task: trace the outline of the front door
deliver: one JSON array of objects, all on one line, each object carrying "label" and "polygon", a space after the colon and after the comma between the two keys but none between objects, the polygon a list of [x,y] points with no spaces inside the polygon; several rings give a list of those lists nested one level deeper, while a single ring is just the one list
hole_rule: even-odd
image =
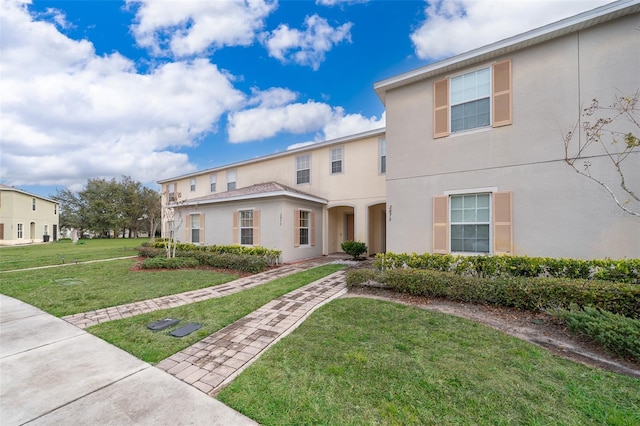
[{"label": "front door", "polygon": [[348,213],[345,218],[346,224],[345,240],[348,241],[353,241],[355,240],[354,231],[354,214],[352,213]]}]

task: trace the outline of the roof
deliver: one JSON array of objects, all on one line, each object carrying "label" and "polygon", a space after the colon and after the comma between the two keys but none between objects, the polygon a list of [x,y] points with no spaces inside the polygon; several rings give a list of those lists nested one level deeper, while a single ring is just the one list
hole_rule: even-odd
[{"label": "roof", "polygon": [[185,200],[180,206],[190,206],[234,201],[283,196],[310,201],[322,204],[326,204],[328,200],[298,190],[276,182],[267,182],[246,187],[219,193],[215,193],[200,197]]},{"label": "roof", "polygon": [[0,184],[0,191],[10,191],[17,192],[30,197],[34,197],[42,200],[57,204],[59,204],[57,201],[31,193],[25,191],[14,187],[2,184]]},{"label": "roof", "polygon": [[500,56],[554,39],[627,15],[640,12],[640,0],[621,0],[547,25],[470,51],[390,78],[374,84],[374,89],[384,105],[387,91],[423,80],[446,72],[450,72],[493,59]]},{"label": "roof", "polygon": [[384,134],[386,130],[383,126],[382,128],[375,129],[335,139],[314,143],[297,148],[277,153],[225,165],[174,177],[158,180],[157,183],[161,184],[181,179],[197,176],[208,173],[212,173],[223,170],[251,164],[271,159],[292,155],[317,149],[329,146],[342,144],[378,135]]}]

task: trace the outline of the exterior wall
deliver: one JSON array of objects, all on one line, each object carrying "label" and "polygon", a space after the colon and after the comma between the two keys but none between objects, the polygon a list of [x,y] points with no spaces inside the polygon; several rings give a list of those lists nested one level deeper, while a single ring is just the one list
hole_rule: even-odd
[{"label": "exterior wall", "polygon": [[[166,193],[169,183],[176,184],[182,201],[210,195],[210,174],[216,173],[216,192],[225,192],[227,188],[227,170],[236,170],[236,188],[242,188],[261,183],[273,181],[321,198],[329,200],[325,210],[319,212],[318,218],[319,228],[328,230],[329,234],[321,234],[316,241],[322,255],[341,251],[340,244],[345,240],[343,216],[339,214],[329,214],[346,208],[354,212],[354,238],[371,246],[368,240],[371,233],[368,229],[368,206],[385,202],[386,187],[384,174],[379,173],[380,161],[379,140],[384,137],[384,131],[370,132],[364,135],[294,150],[289,152],[240,163],[166,181],[162,181],[162,192]],[[311,172],[310,183],[296,184],[296,157],[307,154],[311,156]],[[343,147],[343,172],[331,174],[331,150],[338,147]],[[219,240],[208,240],[212,244],[232,240],[223,234],[215,236]],[[190,181],[196,179],[196,190],[191,192]],[[220,208],[221,203],[217,203],[215,208]],[[261,239],[261,245],[266,245],[265,241]]]},{"label": "exterior wall", "polygon": [[[183,242],[191,242],[187,226],[186,216],[192,214],[204,214],[204,240],[199,243],[206,245],[231,245],[235,243],[233,217],[234,213],[243,210],[260,210],[260,216],[259,231],[254,229],[254,241],[259,241],[258,245],[268,248],[282,250],[281,262],[289,262],[313,257],[322,256],[322,207],[316,203],[289,199],[285,197],[278,197],[209,204],[203,204],[196,207],[190,206],[180,210],[175,220],[176,224],[176,240]],[[314,212],[316,217],[314,245],[294,247],[295,233],[294,212],[297,208]]]},{"label": "exterior wall", "polygon": [[[629,54],[640,50],[640,34],[637,30],[638,13],[544,43],[450,74],[441,74],[429,79],[390,90],[386,94],[388,167],[387,172],[388,250],[396,252],[432,252],[432,197],[451,191],[492,188],[513,193],[513,230],[514,254],[521,255],[586,258],[613,257],[640,257],[640,224],[636,218],[622,212],[603,189],[590,180],[577,174],[565,163],[563,137],[580,118],[580,111],[596,98],[606,105],[617,95],[635,93],[640,87],[640,55]],[[504,127],[476,129],[437,139],[433,138],[433,84],[436,80],[461,74],[505,59],[512,60],[512,124]],[[591,159],[594,171],[613,187],[618,187],[615,171],[602,155]],[[640,182],[640,154],[627,158],[626,182]]]},{"label": "exterior wall", "polygon": [[[2,189],[0,193],[0,225],[3,229],[3,239],[0,239],[0,245],[13,245],[44,242],[45,226],[47,227],[47,235],[50,241],[54,241],[54,226],[59,234],[59,219],[57,203],[34,195],[11,189],[7,190]],[[18,224],[22,224],[22,238],[18,238]],[[36,210],[32,208],[33,199],[36,199]]]}]

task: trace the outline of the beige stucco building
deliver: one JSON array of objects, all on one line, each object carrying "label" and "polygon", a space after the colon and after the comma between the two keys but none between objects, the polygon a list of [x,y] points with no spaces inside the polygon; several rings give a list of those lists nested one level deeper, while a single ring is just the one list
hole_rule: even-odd
[{"label": "beige stucco building", "polygon": [[44,241],[54,241],[58,240],[59,224],[59,207],[57,202],[5,185],[0,185],[0,245],[14,245],[34,243],[40,243]]},{"label": "beige stucco building", "polygon": [[[612,104],[616,96],[632,96],[640,91],[640,3],[623,0],[496,43],[377,83],[375,89],[386,108],[386,133],[388,153],[387,203],[390,214],[387,226],[387,249],[394,252],[486,253],[579,258],[640,258],[640,219],[622,211],[603,187],[572,169],[565,161],[564,137],[581,118],[581,112],[596,98],[604,105]],[[630,199],[630,208],[640,211],[640,204],[621,192],[619,176],[602,149],[596,145],[583,154],[591,164],[590,170],[622,200]],[[622,163],[627,184],[637,191],[640,186],[640,154],[637,150]],[[638,127],[623,119],[616,121],[616,131],[638,133]],[[586,142],[584,133],[574,135],[569,150],[573,153]],[[611,151],[620,147],[606,144]]]},{"label": "beige stucco building", "polygon": [[349,239],[366,242],[370,254],[384,251],[386,242],[385,175],[386,162],[384,128],[288,151],[161,181],[164,205],[175,206],[173,210],[163,208],[164,220],[163,235],[168,236],[172,227],[177,240],[207,245],[218,244],[233,244],[256,245],[282,250],[282,261],[288,262],[341,251],[341,243]]},{"label": "beige stucco building", "polygon": [[[608,105],[617,96],[632,96],[640,90],[640,4],[636,1],[623,0],[377,83],[374,88],[386,108],[386,128],[213,169],[161,181],[163,194],[164,214],[164,235],[174,231],[178,240],[206,244],[247,244],[282,249],[285,262],[341,251],[341,242],[353,239],[366,242],[370,254],[381,252],[479,253],[582,258],[640,258],[640,219],[622,211],[612,200],[611,194],[599,184],[575,172],[566,162],[564,137],[582,118],[581,113],[595,98]],[[619,177],[608,156],[596,146],[582,152],[592,172],[623,202],[626,195],[620,192]],[[626,183],[637,190],[640,185],[640,154],[637,150],[626,158],[623,168]],[[574,134],[568,153],[584,147],[584,134]],[[632,124],[616,121],[616,131],[639,131]],[[640,212],[640,203],[630,200],[628,207]]]}]

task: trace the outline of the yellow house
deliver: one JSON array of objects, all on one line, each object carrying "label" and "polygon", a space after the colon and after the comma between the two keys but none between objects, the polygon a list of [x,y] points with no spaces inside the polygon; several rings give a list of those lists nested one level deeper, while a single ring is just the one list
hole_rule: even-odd
[{"label": "yellow house", "polygon": [[287,262],[341,251],[341,243],[347,240],[357,240],[366,243],[370,254],[385,251],[386,234],[385,174],[386,170],[386,146],[384,128],[342,138],[318,143],[288,151],[160,181],[163,194],[163,236],[173,232],[178,241],[207,245],[220,244],[257,245],[282,250],[282,261]]},{"label": "yellow house", "polygon": [[59,224],[59,205],[55,201],[5,185],[0,185],[0,245],[12,245],[36,243],[58,240]]}]

